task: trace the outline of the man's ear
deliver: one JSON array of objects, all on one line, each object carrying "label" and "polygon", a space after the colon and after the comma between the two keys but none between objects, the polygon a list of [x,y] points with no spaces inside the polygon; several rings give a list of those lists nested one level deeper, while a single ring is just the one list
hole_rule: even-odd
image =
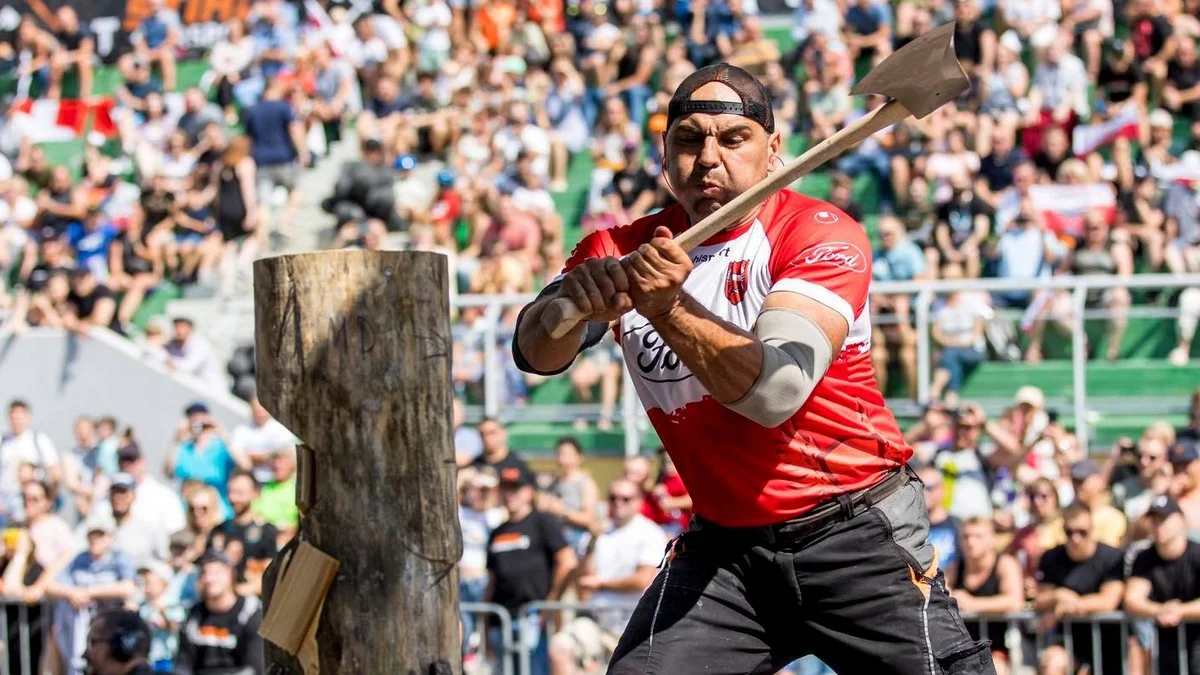
[{"label": "man's ear", "polygon": [[782,137],[781,133],[778,129],[770,135],[768,143],[771,155],[779,155],[782,143]]}]

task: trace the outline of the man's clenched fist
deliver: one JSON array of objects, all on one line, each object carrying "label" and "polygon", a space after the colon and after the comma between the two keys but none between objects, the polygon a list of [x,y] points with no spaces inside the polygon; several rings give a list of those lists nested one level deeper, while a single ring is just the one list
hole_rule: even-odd
[{"label": "man's clenched fist", "polygon": [[566,274],[556,296],[571,300],[589,322],[608,322],[616,319],[633,308],[633,302],[629,292],[630,288],[629,280],[620,260],[612,257],[588,259],[571,270]]}]

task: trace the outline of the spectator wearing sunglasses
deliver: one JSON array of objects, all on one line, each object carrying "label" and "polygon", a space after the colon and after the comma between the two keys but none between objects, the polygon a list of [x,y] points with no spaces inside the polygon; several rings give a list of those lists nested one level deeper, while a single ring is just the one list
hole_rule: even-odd
[{"label": "spectator wearing sunglasses", "polygon": [[1033,578],[1045,553],[1065,543],[1060,506],[1060,497],[1054,482],[1042,476],[1030,484],[1025,495],[1028,503],[1029,523],[1015,533],[1008,549],[1023,564],[1027,578]]},{"label": "spectator wearing sunglasses", "polygon": [[[1038,585],[1035,608],[1046,617],[1044,621],[1052,624],[1048,631],[1048,646],[1041,655],[1040,672],[1048,675],[1059,673],[1066,675],[1070,661],[1078,668],[1088,666],[1091,673],[1102,667],[1104,671],[1116,673],[1123,670],[1120,627],[1115,624],[1102,625],[1099,630],[1099,662],[1093,654],[1091,625],[1084,623],[1065,624],[1054,621],[1113,611],[1119,607],[1124,593],[1124,561],[1122,551],[1097,541],[1091,513],[1084,504],[1073,504],[1064,511],[1063,524],[1066,543],[1047,551],[1038,565],[1037,577]],[[1071,630],[1073,658],[1069,658],[1065,646],[1065,630]]]},{"label": "spectator wearing sunglasses", "polygon": [[918,471],[918,477],[922,480],[929,524],[929,542],[934,546],[941,569],[951,569],[961,558],[961,521],[950,514],[945,505],[945,487],[942,474],[935,466],[925,466]]},{"label": "spectator wearing sunglasses", "polygon": [[[580,598],[597,609],[588,615],[577,616],[552,638],[549,650],[552,673],[572,673],[579,667],[586,673],[607,662],[631,614],[627,608],[633,605],[653,580],[667,543],[667,538],[662,528],[641,514],[643,498],[641,488],[628,479],[620,478],[610,483],[608,500],[610,520],[606,530],[597,538],[590,554],[583,562],[582,573],[577,582]],[[602,608],[625,604],[626,608]]]},{"label": "spectator wearing sunglasses", "polygon": [[1096,462],[1090,459],[1083,459],[1072,465],[1069,473],[1077,502],[1087,507],[1091,513],[1097,540],[1110,546],[1120,547],[1124,541],[1127,525],[1124,513],[1109,504],[1109,496],[1104,472]]}]

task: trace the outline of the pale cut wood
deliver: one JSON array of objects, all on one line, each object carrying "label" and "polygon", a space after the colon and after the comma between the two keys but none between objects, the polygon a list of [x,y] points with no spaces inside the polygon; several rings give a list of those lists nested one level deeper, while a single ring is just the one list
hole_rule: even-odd
[{"label": "pale cut wood", "polygon": [[261,636],[294,655],[299,653],[311,631],[315,619],[319,616],[327,591],[335,576],[339,565],[337,560],[325,554],[306,542],[301,542],[290,560],[282,561],[283,579],[274,587],[272,603],[259,630]]},{"label": "pale cut wood", "polygon": [[[442,670],[461,671],[456,569],[461,549],[454,485],[455,467],[452,446],[449,302],[447,259],[437,253],[347,250],[281,256],[257,261],[254,266],[258,395],[265,407],[314,451],[311,504],[300,528],[306,540],[341,563],[317,625],[320,670],[324,673],[407,675]],[[267,644],[270,673],[303,673],[295,658]],[[269,595],[279,582],[273,564],[264,579],[264,593]],[[295,540],[280,555],[295,549]]]}]

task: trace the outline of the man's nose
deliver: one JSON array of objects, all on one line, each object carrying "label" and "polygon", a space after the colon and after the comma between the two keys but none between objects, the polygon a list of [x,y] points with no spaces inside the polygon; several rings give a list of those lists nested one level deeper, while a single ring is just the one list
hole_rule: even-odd
[{"label": "man's nose", "polygon": [[699,156],[697,161],[702,165],[708,167],[716,167],[720,162],[719,144],[715,136],[706,136]]}]

